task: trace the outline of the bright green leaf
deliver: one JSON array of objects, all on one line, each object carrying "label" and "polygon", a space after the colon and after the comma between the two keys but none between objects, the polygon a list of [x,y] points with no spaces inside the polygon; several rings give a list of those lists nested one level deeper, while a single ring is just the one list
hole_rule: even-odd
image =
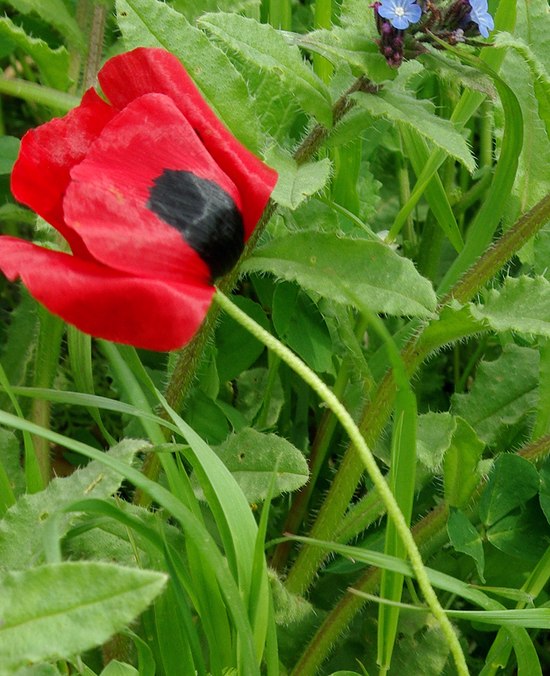
[{"label": "bright green leaf", "polygon": [[303,58],[298,48],[294,46],[289,46],[281,34],[268,24],[261,24],[253,20],[234,14],[219,12],[202,16],[198,22],[201,27],[222,42],[226,47],[235,52],[242,58],[256,65],[258,69],[265,69],[276,72],[281,79],[295,96],[303,110],[312,115],[321,123],[328,127],[332,127],[332,107],[330,95],[326,87]]},{"label": "bright green leaf", "polygon": [[128,568],[101,562],[64,562],[59,564],[39,566],[29,570],[3,573],[0,577],[0,669],[14,669],[29,662],[51,659],[63,659],[101,644],[116,632],[121,630],[146,608],[163,589],[167,579],[164,573]]},{"label": "bright green leaf", "polygon": [[42,20],[50,24],[73,45],[80,47],[84,47],[84,41],[78,24],[69,12],[63,0],[7,0],[8,3],[18,11],[24,14],[28,14],[32,13],[39,16]]},{"label": "bright green leaf", "polygon": [[[218,450],[219,456],[232,474],[249,502],[263,501],[272,487],[274,496],[296,490],[306,483],[308,478],[307,463],[302,453],[288,441],[274,434],[263,434],[247,427],[237,434],[231,436]],[[272,484],[274,471],[276,473],[274,487]]]},{"label": "bright green leaf", "polygon": [[510,344],[505,346],[501,356],[493,362],[483,362],[479,365],[473,386],[468,394],[454,394],[452,400],[452,412],[463,417],[473,427],[480,438],[488,444],[496,444],[509,427],[518,423],[536,406],[536,390],[538,382],[538,366],[539,356],[536,350]]},{"label": "bright green leaf", "polygon": [[525,276],[517,278],[508,277],[500,290],[489,290],[485,296],[483,305],[471,305],[472,316],[481,321],[486,321],[491,328],[498,332],[515,331],[520,333],[550,337],[550,282],[543,277],[532,278]]},{"label": "bright green leaf", "polygon": [[398,91],[388,88],[376,94],[369,94],[361,92],[352,95],[360,107],[367,111],[369,115],[377,118],[381,117],[405,126],[415,133],[420,135],[452,157],[459,161],[471,172],[475,169],[475,160],[463,136],[450,121],[436,116],[435,107],[432,103],[425,100],[420,100],[402,90]]},{"label": "bright green leaf", "polygon": [[298,165],[292,157],[277,147],[271,147],[266,153],[266,162],[279,173],[277,184],[272,195],[273,200],[282,206],[295,210],[303,201],[323,188],[330,177],[331,171],[331,161],[327,158],[313,162]]},{"label": "bright green leaf", "polygon": [[372,311],[396,315],[431,317],[436,305],[436,299],[430,282],[419,275],[411,261],[401,257],[388,246],[380,242],[340,237],[334,233],[323,233],[310,231],[287,235],[260,247],[242,266],[242,270],[248,272],[269,272],[280,278],[296,282],[307,290],[338,302],[352,304],[355,297],[361,297]]},{"label": "bright green leaf", "polygon": [[417,426],[417,436],[416,440],[417,448],[417,458],[424,466],[431,470],[436,470],[440,467],[444,457],[452,442],[457,425],[456,419],[447,412],[438,413],[434,412],[429,412],[418,417]]}]

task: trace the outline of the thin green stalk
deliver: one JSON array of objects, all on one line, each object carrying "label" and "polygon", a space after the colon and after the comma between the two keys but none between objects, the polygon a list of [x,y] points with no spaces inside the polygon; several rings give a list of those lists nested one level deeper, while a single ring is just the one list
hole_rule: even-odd
[{"label": "thin green stalk", "polygon": [[[332,0],[315,0],[314,29],[330,29],[332,25]],[[314,69],[317,74],[325,83],[329,83],[333,70],[333,66],[329,61],[320,55],[313,53],[313,61]]]},{"label": "thin green stalk", "polygon": [[429,581],[419,550],[397,503],[360,431],[350,415],[326,384],[293,353],[236,306],[218,290],[214,297],[217,303],[234,319],[246,328],[257,338],[273,351],[312,388],[333,412],[348,435],[370,477],[386,507],[388,514],[395,526],[396,531],[406,550],[420,588],[427,603],[441,627],[454,658],[458,673],[463,674],[469,673],[458,638],[437,597]]},{"label": "thin green stalk", "polygon": [[49,87],[17,78],[12,78],[0,77],[0,94],[5,94],[17,97],[27,101],[43,105],[57,112],[66,113],[80,103],[80,98],[64,92],[59,91]]},{"label": "thin green stalk", "polygon": [[292,28],[292,9],[291,0],[269,0],[269,22],[274,28],[290,31]]},{"label": "thin green stalk", "polygon": [[[464,276],[441,302],[441,308],[454,297],[463,304],[473,297],[492,277],[550,218],[550,194],[513,225]],[[363,464],[351,447],[346,452],[310,534],[314,539],[329,540],[340,523],[363,472]],[[408,374],[412,375],[429,354],[444,345],[471,335],[472,331],[465,327],[462,334],[459,326],[436,334],[430,330],[438,326],[439,320],[427,324],[418,335],[413,337],[402,351],[402,360]],[[396,380],[392,371],[388,371],[380,383],[365,411],[359,426],[369,444],[375,443],[389,416],[396,397]],[[303,594],[311,584],[326,554],[306,545],[301,550],[287,577],[286,586],[292,593]]]}]

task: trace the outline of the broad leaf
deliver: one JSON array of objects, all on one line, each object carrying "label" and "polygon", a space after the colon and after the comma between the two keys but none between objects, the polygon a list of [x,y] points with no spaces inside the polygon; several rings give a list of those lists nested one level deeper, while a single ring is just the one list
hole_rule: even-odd
[{"label": "broad leaf", "polygon": [[101,562],[66,562],[57,564],[46,565],[23,571],[3,573],[0,578],[0,666],[4,671],[16,668],[30,662],[49,659],[64,659],[101,644],[116,632],[121,630],[146,608],[163,589],[167,579],[164,573],[123,567]]},{"label": "broad leaf", "polygon": [[525,334],[550,337],[550,282],[543,277],[532,278],[525,276],[517,278],[508,277],[500,290],[489,290],[485,297],[483,305],[471,305],[472,315],[481,321],[485,320],[489,326],[497,332],[514,331]]},{"label": "broad leaf", "polygon": [[417,426],[416,451],[418,460],[426,467],[432,471],[436,470],[440,467],[444,457],[452,442],[457,425],[455,418],[446,412],[439,413],[433,412],[429,412],[418,417]]},{"label": "broad leaf", "polygon": [[282,150],[276,147],[272,147],[266,153],[266,160],[279,174],[275,189],[271,198],[280,205],[294,210],[306,199],[319,191],[326,185],[331,173],[331,163],[329,159],[325,158],[321,160],[298,165],[292,157]]},{"label": "broad leaf", "polygon": [[[16,569],[25,568],[35,563],[43,556],[43,541],[45,524],[48,518],[76,500],[86,497],[104,498],[110,496],[118,490],[123,477],[98,462],[93,461],[83,468],[64,478],[57,478],[51,481],[47,488],[39,493],[22,495],[0,522],[0,569]],[[109,451],[108,455],[129,465],[136,453],[148,446],[147,442],[135,440],[125,440]],[[70,526],[75,517],[70,514],[58,515],[58,532],[61,536]]]},{"label": "broad leaf", "polygon": [[307,463],[302,453],[288,441],[274,434],[262,434],[250,428],[246,428],[236,435],[232,435],[218,450],[219,456],[232,474],[249,502],[263,501],[268,494],[275,476],[272,496],[296,490],[306,483],[308,478]]},{"label": "broad leaf", "polygon": [[540,481],[536,468],[527,460],[515,454],[507,453],[499,456],[495,461],[485,489],[480,499],[479,508],[480,517],[485,526],[491,526],[518,507],[526,502],[538,493]]},{"label": "broad leaf", "polygon": [[310,114],[327,127],[332,126],[332,114],[330,94],[323,83],[303,59],[298,48],[294,46],[289,46],[281,34],[269,25],[260,23],[239,15],[219,12],[202,16],[199,21],[199,25],[244,59],[256,65],[258,70],[263,69],[276,72],[281,79],[295,96],[303,110]]},{"label": "broad leaf", "polygon": [[212,107],[242,143],[252,150],[258,150],[260,143],[260,130],[258,120],[250,103],[250,93],[243,78],[231,63],[226,54],[210,42],[203,32],[192,26],[183,15],[172,9],[168,4],[155,0],[116,0],[118,22],[128,49],[140,46],[163,47],[179,58]]},{"label": "broad leaf", "polygon": [[518,423],[536,406],[536,390],[538,383],[538,367],[539,357],[536,350],[510,344],[505,346],[501,356],[493,362],[483,362],[479,365],[474,383],[469,394],[454,394],[452,401],[452,412],[463,417],[473,427],[480,438],[488,444],[495,444],[502,438],[505,443],[504,435],[509,433],[509,427]]},{"label": "broad leaf", "polygon": [[261,0],[199,0],[173,0],[172,5],[175,9],[185,15],[188,20],[192,21],[201,15],[208,12],[221,11],[233,12],[254,18],[259,19],[259,12]]},{"label": "broad leaf", "polygon": [[410,261],[399,256],[388,246],[380,242],[340,237],[336,234],[311,231],[289,235],[270,242],[257,250],[242,266],[242,271],[269,272],[280,278],[296,282],[305,289],[338,302],[353,304],[354,298],[361,297],[372,311],[396,315],[431,317],[436,305],[436,298],[430,283],[418,273]]}]

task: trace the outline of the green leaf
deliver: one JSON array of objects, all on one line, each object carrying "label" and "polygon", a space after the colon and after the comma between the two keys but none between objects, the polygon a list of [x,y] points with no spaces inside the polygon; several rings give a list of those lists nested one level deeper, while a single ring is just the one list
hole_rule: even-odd
[{"label": "green leaf", "polygon": [[297,285],[282,283],[277,285],[273,299],[273,323],[278,336],[305,361],[310,368],[317,372],[325,373],[333,371],[333,347],[331,338],[326,324],[315,304]]},{"label": "green leaf", "polygon": [[57,564],[41,566],[20,572],[8,572],[0,575],[0,665],[4,670],[13,669],[33,661],[67,658],[105,642],[110,636],[123,628],[142,612],[162,590],[168,577],[160,572],[126,568],[112,564],[96,562],[65,562]]},{"label": "green leaf", "polygon": [[417,99],[405,91],[387,88],[376,94],[358,92],[352,95],[360,107],[376,118],[380,117],[403,125],[441,149],[448,155],[461,162],[468,171],[472,172],[475,168],[475,160],[464,138],[454,125],[448,120],[435,116],[435,107],[431,102]]},{"label": "green leaf", "polygon": [[484,583],[485,581],[483,573],[485,563],[483,545],[480,534],[464,513],[460,510],[452,509],[450,513],[447,525],[447,529],[451,544],[456,551],[464,553],[473,558],[475,562],[479,578]]},{"label": "green leaf", "polygon": [[438,413],[434,412],[429,412],[418,417],[417,426],[416,452],[418,460],[428,469],[434,471],[440,467],[444,457],[452,442],[457,426],[457,420],[447,412]]},{"label": "green leaf", "polygon": [[478,484],[481,477],[478,467],[485,445],[478,437],[470,425],[459,416],[456,420],[456,428],[450,448],[446,452],[444,460],[444,488],[445,498],[450,507],[462,508],[468,504],[474,491]]},{"label": "green leaf", "polygon": [[293,93],[303,110],[310,114],[327,127],[332,127],[332,106],[329,91],[320,79],[315,74],[310,66],[304,61],[298,48],[294,46],[289,46],[281,34],[268,24],[263,24],[239,15],[219,12],[202,16],[198,21],[198,25],[219,40],[228,48],[236,53],[242,58],[256,65],[258,69],[265,69],[276,73],[288,89]]},{"label": "green leaf", "polygon": [[[242,373],[237,380],[237,394],[235,406],[249,424],[253,423],[257,415],[265,404],[265,396],[267,388],[270,387],[270,374],[267,368],[254,368]],[[285,397],[280,378],[277,374],[272,388],[265,420],[265,426],[269,428],[276,424],[285,401]]]},{"label": "green leaf", "polygon": [[455,394],[452,398],[452,412],[463,417],[473,427],[480,438],[488,444],[496,444],[509,427],[518,423],[536,406],[536,392],[538,381],[538,366],[539,356],[536,350],[509,344],[504,347],[501,357],[491,362],[483,362],[479,365],[473,386],[468,394]]},{"label": "green leaf", "polygon": [[261,0],[199,0],[173,0],[172,5],[175,9],[183,14],[189,21],[193,21],[204,13],[218,11],[234,12],[258,19]]},{"label": "green leaf", "polygon": [[500,290],[491,289],[486,293],[483,305],[471,305],[472,316],[481,321],[485,321],[496,332],[514,331],[525,334],[550,337],[550,282],[543,277],[532,278],[525,276],[517,278],[507,277]]},{"label": "green leaf", "polygon": [[548,522],[550,523],[550,466],[547,461],[540,471],[540,489],[539,498],[540,504]]},{"label": "green leaf", "polygon": [[494,547],[507,554],[530,564],[537,563],[544,554],[547,549],[550,536],[550,527],[536,501],[532,500],[522,507],[521,511],[511,513],[501,519],[487,529],[486,533],[487,539]]},{"label": "green leaf", "polygon": [[63,0],[7,0],[8,3],[18,11],[24,14],[28,14],[33,13],[38,16],[44,21],[50,24],[73,45],[77,47],[84,48],[84,40],[78,24],[68,11]]},{"label": "green leaf", "polygon": [[266,162],[278,172],[278,180],[271,198],[282,206],[294,210],[306,199],[322,189],[326,185],[331,173],[331,161],[327,158],[313,162],[309,162],[298,165],[288,153],[277,147],[272,147],[265,153]]},{"label": "green leaf", "polygon": [[183,64],[213,109],[243,144],[253,151],[257,151],[260,146],[260,126],[252,105],[250,93],[243,78],[231,63],[226,54],[210,42],[203,32],[194,27],[180,14],[165,3],[157,0],[117,0],[116,5],[119,25],[123,35],[124,42],[128,49],[141,46],[162,47],[173,53]]},{"label": "green leaf", "polygon": [[372,311],[396,315],[431,317],[436,305],[436,299],[431,284],[417,272],[411,261],[401,257],[384,243],[341,237],[334,233],[323,233],[310,231],[287,235],[260,247],[242,266],[243,272],[269,272],[280,278],[296,282],[305,289],[341,303],[353,303],[353,297],[362,297]]},{"label": "green leaf", "polygon": [[[232,380],[242,372],[251,367],[265,349],[263,345],[245,329],[225,313],[216,331],[216,345],[217,349],[216,360],[218,375],[221,382]],[[260,305],[245,297],[235,295],[231,300],[243,310],[264,328],[269,330],[269,322],[264,311]]]},{"label": "green leaf", "polygon": [[139,676],[138,670],[134,667],[126,663],[123,663],[117,660],[111,660],[107,666],[102,670],[100,676]]},{"label": "green leaf", "polygon": [[[117,491],[123,478],[119,474],[106,469],[104,465],[97,462],[92,462],[65,478],[56,478],[40,493],[22,495],[0,522],[0,569],[17,569],[29,567],[43,556],[43,548],[44,528],[50,516],[59,512],[66,506],[83,497],[106,498]],[[135,440],[123,440],[106,454],[129,465],[136,453],[148,446],[148,442]],[[62,534],[67,531],[75,517],[71,515],[58,515],[58,533]]]},{"label": "green leaf", "polygon": [[526,502],[537,494],[539,489],[539,476],[535,467],[527,460],[515,454],[507,453],[499,456],[495,461],[485,489],[481,497],[479,505],[480,518],[486,527],[494,524],[510,512]]},{"label": "green leaf", "polygon": [[344,29],[336,26],[329,30],[319,30],[307,33],[302,36],[297,36],[298,44],[303,48],[319,54],[328,60],[336,67],[343,61],[357,69],[375,83],[380,83],[394,78],[397,72],[388,65],[374,40],[363,30]]},{"label": "green leaf", "polygon": [[[523,39],[512,36],[506,33],[498,33],[495,37],[495,47],[501,47],[508,50],[511,48],[517,51],[525,61],[529,68],[531,74],[534,92],[537,100],[539,115],[545,126],[547,135],[550,138],[550,76],[546,69],[545,65],[538,57],[531,47]],[[533,16],[531,23],[535,26],[540,23]],[[546,31],[548,28],[548,21],[546,21]],[[544,46],[539,44],[539,49]],[[539,30],[543,27],[539,25]],[[537,18],[543,19],[543,16]]]},{"label": "green leaf", "polygon": [[0,38],[9,39],[32,58],[41,72],[44,83],[59,90],[66,91],[71,83],[68,75],[69,65],[69,54],[65,47],[61,46],[54,50],[42,39],[29,36],[23,29],[12,22],[9,17],[0,17]]},{"label": "green leaf", "polygon": [[[216,451],[237,482],[246,497],[247,501],[251,503],[264,500],[268,494],[269,490],[273,490],[272,497],[298,489],[306,483],[308,478],[307,463],[302,453],[288,441],[274,434],[263,434],[251,428],[246,428],[232,436]],[[276,480],[272,486],[274,472]]]}]

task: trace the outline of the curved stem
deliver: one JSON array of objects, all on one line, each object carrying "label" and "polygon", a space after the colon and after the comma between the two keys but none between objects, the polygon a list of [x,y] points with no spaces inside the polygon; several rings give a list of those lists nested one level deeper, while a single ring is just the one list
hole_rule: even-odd
[{"label": "curved stem", "polygon": [[363,463],[387,510],[388,515],[392,520],[406,550],[420,588],[428,605],[442,628],[453,656],[459,674],[469,674],[465,658],[451,623],[445,613],[429,581],[420,553],[403,515],[394,497],[360,431],[346,409],[327,386],[304,362],[273,336],[232,303],[224,294],[217,290],[214,298],[221,308],[274,352],[315,391],[337,418],[349,437]]}]

